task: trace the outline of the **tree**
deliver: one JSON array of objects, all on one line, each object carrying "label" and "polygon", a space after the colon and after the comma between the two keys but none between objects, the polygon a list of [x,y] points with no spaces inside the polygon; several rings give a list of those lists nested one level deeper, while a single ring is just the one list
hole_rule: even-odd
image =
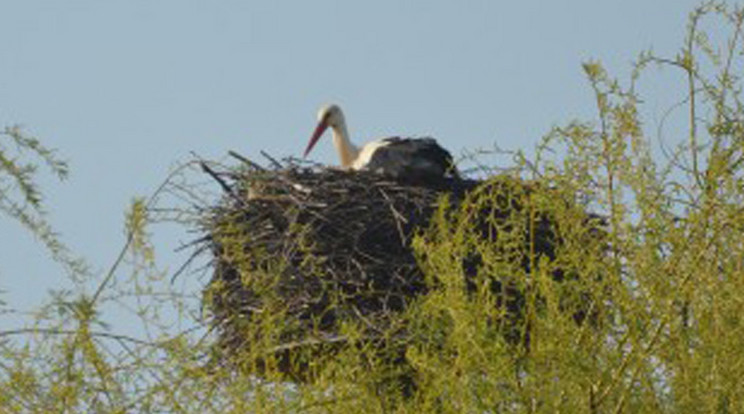
[{"label": "tree", "polygon": [[49,250],[57,261],[70,265],[74,264],[68,250],[60,240],[47,220],[43,201],[43,197],[37,182],[38,164],[32,161],[34,156],[59,179],[64,180],[68,174],[68,165],[56,155],[54,150],[47,148],[36,138],[24,133],[19,126],[5,127],[0,136],[0,211],[18,222],[36,236]]},{"label": "tree", "polygon": [[[744,107],[741,100],[744,9],[708,1],[691,13],[686,40],[677,56],[668,58],[641,52],[628,83],[612,78],[599,62],[585,62],[583,69],[594,92],[598,117],[589,121],[574,121],[549,131],[531,160],[516,151],[511,177],[544,182],[544,189],[524,195],[523,205],[551,209],[565,242],[551,259],[520,250],[520,258],[531,263],[530,274],[514,268],[513,247],[520,234],[486,242],[474,236],[465,208],[442,201],[431,225],[420,233],[413,245],[430,289],[401,315],[412,335],[404,356],[418,383],[412,396],[375,384],[394,370],[375,349],[349,345],[317,367],[311,381],[291,383],[272,364],[264,365],[261,379],[247,356],[240,370],[212,364],[215,338],[201,315],[200,295],[176,288],[156,266],[148,226],[164,219],[194,225],[199,213],[165,199],[168,194],[205,206],[190,163],[176,170],[151,198],[133,201],[127,220],[129,238],[120,258],[102,279],[94,296],[82,292],[54,303],[60,310],[24,332],[0,331],[0,407],[7,411],[120,412],[635,412],[744,412],[744,354],[744,242]],[[672,109],[685,114],[685,123],[671,129],[682,137],[673,148],[655,144],[656,133],[643,123],[644,108],[639,83],[652,66],[683,73],[684,98]],[[529,337],[529,346],[505,339],[501,314],[490,289],[470,289],[463,281],[462,254],[474,251],[482,253],[477,272],[486,284],[493,275],[514,274],[524,297],[524,318],[515,328]],[[33,180],[33,168],[7,155],[7,149],[0,147],[1,175],[7,181],[0,195],[0,209],[39,234],[52,234],[39,218],[41,200]],[[140,337],[108,331],[104,323],[108,305],[132,297],[146,336]],[[580,232],[575,211],[555,203],[557,193],[606,218],[605,243],[600,250]],[[67,171],[37,142],[9,129],[4,136],[59,172]],[[729,28],[727,39],[715,47],[700,27],[707,20]],[[268,338],[284,329],[280,311],[258,320]],[[592,277],[566,278],[560,283],[548,275],[557,268]],[[590,321],[577,324],[572,311],[589,303]],[[174,331],[167,322],[180,317],[197,327]],[[520,225],[529,220],[529,208],[509,219]],[[360,328],[351,323],[344,326],[346,336],[353,338]],[[124,264],[131,266],[126,278],[115,272]],[[571,293],[589,291],[591,298]]]}]

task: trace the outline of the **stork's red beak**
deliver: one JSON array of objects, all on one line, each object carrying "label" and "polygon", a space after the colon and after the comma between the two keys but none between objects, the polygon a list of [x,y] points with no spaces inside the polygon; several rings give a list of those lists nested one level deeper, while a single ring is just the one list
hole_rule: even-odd
[{"label": "stork's red beak", "polygon": [[304,153],[303,157],[307,157],[307,156],[315,145],[319,139],[328,127],[329,125],[326,119],[322,119],[318,124],[311,138]]}]

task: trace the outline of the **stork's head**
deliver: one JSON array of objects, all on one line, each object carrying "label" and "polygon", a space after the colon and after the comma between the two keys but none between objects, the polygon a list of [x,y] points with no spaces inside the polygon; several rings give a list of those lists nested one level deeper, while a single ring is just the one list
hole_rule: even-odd
[{"label": "stork's head", "polygon": [[345,122],[343,113],[338,105],[332,104],[324,105],[319,111],[317,116],[318,120],[317,126],[312,136],[304,153],[304,156],[307,156],[322,135],[328,127],[336,128],[342,126]]}]

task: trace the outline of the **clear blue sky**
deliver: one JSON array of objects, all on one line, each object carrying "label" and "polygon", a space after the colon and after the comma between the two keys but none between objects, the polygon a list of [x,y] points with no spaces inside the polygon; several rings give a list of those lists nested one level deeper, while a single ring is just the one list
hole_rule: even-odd
[{"label": "clear blue sky", "polygon": [[[659,53],[673,56],[681,45],[688,12],[700,2],[691,0],[453,1],[427,0],[327,1],[186,1],[182,0],[66,1],[2,0],[0,11],[0,126],[20,124],[69,160],[73,175],[62,185],[44,179],[50,218],[66,242],[101,273],[114,259],[123,242],[123,212],[133,196],[149,194],[176,162],[186,159],[190,151],[217,159],[231,149],[256,158],[260,149],[277,156],[300,155],[314,125],[316,109],[324,102],[339,102],[345,109],[352,136],[361,141],[385,135],[432,135],[454,152],[484,147],[531,148],[550,127],[578,117],[586,119],[593,115],[592,96],[580,68],[583,60],[599,58],[615,73],[626,74],[637,52],[652,47]],[[51,264],[44,249],[8,218],[0,215],[0,287],[13,302],[26,309],[42,298],[47,287],[63,287],[67,283],[58,267]],[[327,140],[312,154],[316,160],[331,163],[337,161]],[[175,247],[167,243],[156,247],[163,253]]]}]

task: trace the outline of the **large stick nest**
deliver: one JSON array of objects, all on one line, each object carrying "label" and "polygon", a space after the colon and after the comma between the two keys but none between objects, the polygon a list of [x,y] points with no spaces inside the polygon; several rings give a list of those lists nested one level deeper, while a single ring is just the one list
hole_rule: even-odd
[{"label": "large stick nest", "polygon": [[[446,194],[449,204],[456,207],[477,189],[485,187],[500,193],[498,204],[482,214],[507,216],[508,210],[521,208],[511,195],[517,189],[524,191],[529,185],[515,178],[482,181],[454,178],[444,178],[422,182],[403,182],[368,172],[352,172],[321,168],[305,168],[289,164],[268,170],[254,166],[220,173],[207,171],[220,182],[226,193],[220,204],[211,210],[205,223],[214,257],[214,275],[205,293],[205,301],[219,335],[219,347],[225,355],[236,355],[267,339],[260,322],[274,316],[281,327],[279,337],[271,337],[283,362],[282,370],[290,370],[289,353],[294,349],[310,346],[318,347],[344,342],[340,322],[352,321],[364,326],[369,338],[379,338],[395,315],[404,310],[409,302],[427,292],[431,287],[421,270],[411,246],[412,237],[427,228],[441,197]],[[555,235],[546,217],[538,222],[538,250],[552,259]],[[478,224],[486,236],[491,226],[484,217]],[[513,298],[506,298],[512,308],[519,305],[518,292]]]}]

